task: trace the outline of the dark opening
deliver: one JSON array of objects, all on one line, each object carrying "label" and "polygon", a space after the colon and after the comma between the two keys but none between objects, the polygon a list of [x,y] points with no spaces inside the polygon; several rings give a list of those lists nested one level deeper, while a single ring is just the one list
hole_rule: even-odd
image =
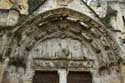
[{"label": "dark opening", "polygon": [[124,24],[125,24],[125,16],[122,16]]},{"label": "dark opening", "polygon": [[37,71],[36,70],[35,75],[33,78],[33,83],[59,83],[59,79],[58,75],[56,71]]},{"label": "dark opening", "polygon": [[92,77],[90,72],[69,72],[68,77],[68,83],[92,83]]}]

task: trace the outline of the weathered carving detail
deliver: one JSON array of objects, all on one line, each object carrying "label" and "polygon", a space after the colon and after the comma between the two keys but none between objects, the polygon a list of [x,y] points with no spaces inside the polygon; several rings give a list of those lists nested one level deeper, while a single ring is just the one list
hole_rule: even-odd
[{"label": "weathered carving detail", "polygon": [[[25,23],[27,24],[22,25],[20,28],[15,31],[15,34],[13,38],[11,38],[13,45],[7,47],[9,48],[13,48],[10,54],[11,54],[11,57],[19,56],[21,57],[25,56],[27,57],[32,48],[37,44],[38,45],[43,42],[47,40],[49,41],[52,39],[59,39],[57,38],[64,39],[69,38],[72,40],[76,40],[82,43],[80,44],[82,45],[86,45],[86,47],[84,48],[90,49],[91,52],[89,53],[93,52],[95,57],[100,57],[101,60],[103,58],[102,62],[108,63],[106,62],[109,61],[110,61],[108,56],[109,56],[110,53],[110,59],[113,58],[113,60],[118,58],[119,57],[115,58],[115,54],[111,52],[107,51],[109,50],[116,51],[116,45],[113,40],[113,39],[110,38],[103,27],[101,28],[100,29],[101,25],[100,25],[88,17],[79,13],[74,12],[74,11],[63,8],[62,9],[58,9],[54,11],[51,11],[45,14],[40,15],[35,18],[31,19],[32,20]],[[61,53],[62,55],[63,53],[68,56],[70,53],[70,51],[66,49],[63,50],[59,53],[55,54],[57,55]],[[102,55],[100,56],[96,56],[97,54]],[[89,58],[93,56],[92,54]],[[85,57],[89,54],[83,56],[85,56]],[[109,43],[111,42],[112,44]],[[7,39],[6,37],[5,39]],[[15,44],[17,45],[14,45]]]},{"label": "weathered carving detail", "polygon": [[[74,59],[78,59],[76,58],[85,59],[90,58],[91,55],[92,57],[92,54],[88,48],[86,45],[81,43],[80,41],[72,39],[73,38],[67,38],[63,39],[57,38],[52,38],[54,39],[49,39],[45,41],[43,41],[39,43],[37,44],[39,45],[34,45],[36,46],[32,49],[31,54],[33,58],[55,58],[53,59],[58,58],[63,58],[67,59],[65,58],[69,59],[67,58]],[[86,53],[86,50],[88,50],[89,52]],[[90,56],[86,56],[89,55],[90,55]]]},{"label": "weathered carving detail", "polygon": [[[0,54],[2,54],[2,58],[5,57],[9,57],[9,63],[7,64],[12,64],[9,66],[13,66],[18,68],[22,67],[25,69],[30,68],[31,65],[37,69],[38,68],[55,68],[56,65],[56,68],[78,68],[80,67],[84,69],[91,69],[95,68],[95,64],[97,69],[101,64],[105,66],[106,66],[112,63],[117,62],[119,58],[117,45],[113,39],[108,33],[104,27],[97,23],[92,19],[84,15],[69,9],[62,8],[54,10],[50,11],[49,11],[29,20],[20,26],[16,27],[15,29],[11,31],[14,34],[8,35],[8,32],[0,37],[1,39],[2,37],[2,45],[0,49]],[[91,61],[89,65],[89,60],[95,61],[93,63],[92,65]],[[23,65],[17,65],[21,63]],[[88,61],[87,63],[85,62]],[[27,66],[29,63],[28,67]]]},{"label": "weathered carving detail", "polygon": [[60,0],[55,1],[58,3],[56,4],[63,6],[68,5],[68,3],[70,3],[74,0],[62,0],[64,1]]},{"label": "weathered carving detail", "polygon": [[33,61],[33,66],[32,64],[33,69],[48,69],[48,68],[52,69],[53,67],[53,69],[58,68],[64,68],[69,69],[73,68],[80,69],[86,69],[90,70],[91,68],[95,68],[95,64],[94,61],[90,60],[91,61],[85,61],[81,59],[82,60],[76,60],[72,61],[74,60],[70,60],[66,59],[68,60],[64,60],[58,59],[60,60],[56,59],[58,60],[52,60],[51,59],[49,60],[50,59],[46,60],[41,59],[43,60],[39,59],[38,60],[36,59],[34,60]]}]

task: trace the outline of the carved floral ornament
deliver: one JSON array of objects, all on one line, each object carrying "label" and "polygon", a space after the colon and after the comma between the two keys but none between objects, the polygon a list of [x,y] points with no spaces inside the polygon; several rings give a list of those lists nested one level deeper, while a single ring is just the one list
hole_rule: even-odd
[{"label": "carved floral ornament", "polygon": [[109,34],[109,32],[105,29],[106,28],[89,17],[83,14],[77,12],[73,10],[64,8],[58,8],[60,9],[51,10],[41,14],[27,21],[21,25],[17,27],[13,30],[14,35],[11,42],[11,46],[8,47],[11,48],[12,48],[9,56],[13,59],[13,58],[17,58],[20,60],[22,60],[22,64],[26,63],[29,53],[32,53],[32,50],[35,49],[35,46],[39,46],[42,42],[44,42],[48,41],[52,39],[61,39],[59,40],[66,39],[70,39],[74,41],[79,41],[85,48],[89,50],[90,54],[93,54],[88,57],[86,56],[88,55],[83,55],[83,57],[90,59],[91,56],[93,57],[93,56],[95,57],[97,62],[102,65],[103,64],[117,63],[117,59],[118,60],[120,56],[118,56],[119,51],[118,50],[117,45],[113,39]]}]

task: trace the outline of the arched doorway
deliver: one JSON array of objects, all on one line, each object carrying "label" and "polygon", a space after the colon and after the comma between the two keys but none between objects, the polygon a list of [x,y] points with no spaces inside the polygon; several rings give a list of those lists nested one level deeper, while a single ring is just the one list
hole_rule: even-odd
[{"label": "arched doorway", "polygon": [[[91,72],[92,76],[88,73],[87,72],[88,77],[88,78],[93,80],[96,75],[100,66],[106,66],[112,63],[117,62],[119,58],[118,53],[118,49],[114,39],[103,25],[97,22],[93,19],[85,15],[73,10],[65,8],[58,8],[60,9],[51,10],[41,14],[31,19],[30,19],[20,26],[14,29],[11,39],[11,43],[10,48],[12,48],[10,54],[11,58],[10,59],[10,66],[12,65],[21,67],[25,68],[25,72],[24,77],[27,77],[26,78],[23,83],[32,83],[36,71],[58,71],[62,70],[59,78],[63,77],[64,79],[65,77],[65,83],[67,82],[67,78],[68,74],[67,75],[66,71],[77,71],[86,72],[86,71]],[[76,75],[80,76],[80,74],[76,74],[72,73],[71,75]],[[59,83],[63,82],[61,80],[64,80],[63,79],[59,79]],[[46,75],[51,74],[51,73],[47,72]],[[85,73],[81,74],[84,76],[84,74],[87,75]],[[52,73],[54,76],[56,75]]]}]

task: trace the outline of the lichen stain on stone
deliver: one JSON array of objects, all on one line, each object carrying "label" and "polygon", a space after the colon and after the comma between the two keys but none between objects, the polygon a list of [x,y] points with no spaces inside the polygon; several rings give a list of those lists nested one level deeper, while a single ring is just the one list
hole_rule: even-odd
[{"label": "lichen stain on stone", "polygon": [[[27,1],[29,0],[19,0],[17,5],[19,6],[18,9],[19,10],[21,14],[28,14],[28,6]],[[0,9],[11,9],[13,6],[15,2],[15,0],[0,0]]]}]

